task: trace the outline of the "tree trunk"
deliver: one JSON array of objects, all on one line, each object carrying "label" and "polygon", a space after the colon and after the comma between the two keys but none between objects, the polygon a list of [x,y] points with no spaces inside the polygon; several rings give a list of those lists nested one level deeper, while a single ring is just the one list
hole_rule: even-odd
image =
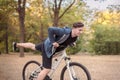
[{"label": "tree trunk", "polygon": [[58,4],[57,0],[54,0],[54,4],[52,9],[54,13],[53,17],[54,15],[53,22],[53,26],[58,27],[58,23],[59,21],[68,10],[72,7],[75,2],[75,0],[73,0],[73,1],[64,11],[61,15],[59,14],[62,4],[60,4],[64,1],[62,0],[60,0]]},{"label": "tree trunk", "polygon": [[44,35],[43,24],[41,22],[40,31],[40,40],[43,41],[44,39]]},{"label": "tree trunk", "polygon": [[54,12],[54,16],[53,20],[54,18],[53,22],[53,26],[58,27],[59,17],[59,12],[60,11],[56,10]]},{"label": "tree trunk", "polygon": [[6,27],[5,40],[6,53],[8,54],[9,53],[8,50],[8,26],[6,24],[5,28]]},{"label": "tree trunk", "polygon": [[[22,44],[25,40],[25,31],[24,20],[20,17],[19,16],[20,26],[20,41]],[[24,48],[21,47],[20,50],[20,57],[24,57]]]},{"label": "tree trunk", "polygon": [[[25,19],[25,8],[26,0],[18,0],[18,9],[19,17],[20,31],[20,41],[22,44],[25,40],[25,27],[24,23]],[[24,48],[20,48],[20,57],[24,57]]]}]

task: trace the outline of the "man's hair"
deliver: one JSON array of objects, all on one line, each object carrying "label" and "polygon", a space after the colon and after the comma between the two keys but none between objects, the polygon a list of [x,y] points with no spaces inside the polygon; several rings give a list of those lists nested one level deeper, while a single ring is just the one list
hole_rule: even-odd
[{"label": "man's hair", "polygon": [[73,24],[73,28],[77,28],[84,27],[84,24],[80,22],[76,22],[74,23]]}]

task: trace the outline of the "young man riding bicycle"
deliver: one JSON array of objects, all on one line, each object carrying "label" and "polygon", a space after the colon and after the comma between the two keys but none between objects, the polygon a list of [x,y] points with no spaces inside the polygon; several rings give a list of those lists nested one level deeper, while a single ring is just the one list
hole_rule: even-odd
[{"label": "young man riding bicycle", "polygon": [[73,45],[74,43],[77,39],[77,38],[83,31],[84,24],[80,22],[77,22],[73,24],[72,28],[68,27],[61,28],[55,27],[49,27],[48,30],[48,38],[43,42],[38,44],[28,43],[15,43],[14,41],[13,46],[15,51],[17,49],[15,48],[21,47],[28,48],[33,50],[37,50],[42,52],[42,63],[44,68],[39,74],[37,80],[44,80],[45,76],[50,72],[52,64],[52,59],[53,55],[57,52],[62,51],[70,45]]}]

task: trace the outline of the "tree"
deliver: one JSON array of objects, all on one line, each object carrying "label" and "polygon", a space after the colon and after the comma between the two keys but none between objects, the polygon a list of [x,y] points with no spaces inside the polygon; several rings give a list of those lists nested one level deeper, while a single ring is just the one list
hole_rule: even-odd
[{"label": "tree", "polygon": [[111,24],[116,24],[120,25],[120,16],[119,18],[120,14],[120,5],[110,5],[106,8],[108,9],[109,17],[112,17],[108,19],[111,20],[109,21],[113,23]]},{"label": "tree", "polygon": [[[0,31],[1,31],[1,39],[0,39],[0,43],[3,43],[4,42],[5,44],[4,45],[5,45],[5,51],[6,53],[9,53],[8,47],[9,45],[8,45],[9,43],[8,42],[10,42],[8,41],[8,37],[10,32],[9,30],[10,29],[10,25],[11,25],[10,22],[13,22],[11,21],[11,17],[10,17],[11,15],[14,12],[14,7],[15,7],[15,1],[12,0],[9,0],[9,1],[8,0],[2,0],[0,1]],[[3,46],[1,45],[1,46]],[[5,41],[5,42],[4,41]],[[4,46],[3,47],[4,47]]]},{"label": "tree", "polygon": [[[25,41],[25,23],[24,25],[25,17],[25,8],[26,0],[18,0],[18,9],[17,10],[19,14],[19,18],[20,30],[20,41],[21,43]],[[20,57],[23,57],[24,55],[24,49],[22,48],[20,48]]]},{"label": "tree", "polygon": [[119,25],[120,23],[119,24],[120,18],[118,17],[120,14],[120,13],[116,11],[113,11],[107,10],[105,11],[100,12],[102,11],[100,11],[96,13],[97,18],[96,21],[93,22],[96,24],[108,24],[113,25],[114,24]]},{"label": "tree", "polygon": [[[57,28],[59,20],[63,17],[66,12],[72,7],[76,0],[53,0],[55,1],[51,0],[53,1],[47,0],[45,2],[48,6],[49,11],[53,24],[53,26],[56,26]],[[60,14],[61,8],[64,7],[65,8],[63,12]]]},{"label": "tree", "polygon": [[[43,2],[42,0],[35,0],[33,1],[28,1],[29,6],[27,7],[26,12],[27,16],[26,14],[26,28],[30,30],[26,30],[28,31],[26,32],[29,33],[27,37],[26,35],[27,39],[27,40],[34,37],[35,40],[34,39],[34,43],[36,41],[40,41],[39,42],[44,40],[45,36],[45,31],[43,30],[46,30],[46,24],[49,24],[48,19],[49,21],[49,17],[47,16],[48,14],[47,13],[47,9],[44,7]],[[35,34],[34,35],[34,36],[31,35]],[[31,30],[29,29],[33,29]]]}]

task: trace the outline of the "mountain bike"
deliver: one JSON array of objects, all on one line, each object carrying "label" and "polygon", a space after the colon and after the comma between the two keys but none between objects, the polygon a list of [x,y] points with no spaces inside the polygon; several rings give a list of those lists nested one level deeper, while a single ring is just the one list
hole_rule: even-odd
[{"label": "mountain bike", "polygon": [[[58,80],[91,80],[91,78],[90,74],[88,70],[85,66],[81,64],[76,62],[72,62],[70,57],[67,55],[65,51],[64,51],[62,52],[61,53],[61,54],[57,54],[57,57],[55,57],[53,61],[54,63],[52,64],[52,68],[50,72],[45,78],[44,80],[52,80],[53,76],[54,73],[61,62],[63,60],[64,60],[66,65],[64,66],[61,72],[60,77]],[[23,68],[22,75],[23,80],[36,80],[38,75],[43,69],[42,65],[38,62],[36,61],[28,61],[24,66]],[[59,58],[58,56],[59,55]]]}]

